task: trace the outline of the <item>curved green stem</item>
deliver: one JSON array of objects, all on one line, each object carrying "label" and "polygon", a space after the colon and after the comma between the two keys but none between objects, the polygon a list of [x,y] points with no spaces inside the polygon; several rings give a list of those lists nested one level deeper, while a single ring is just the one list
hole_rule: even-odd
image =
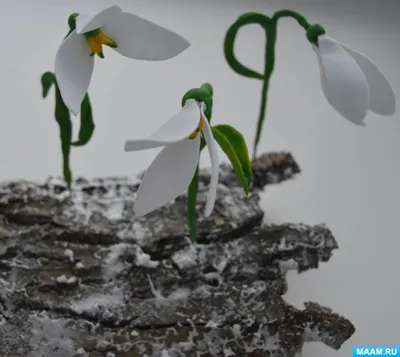
[{"label": "curved green stem", "polygon": [[266,40],[265,57],[264,78],[261,95],[261,101],[259,115],[258,119],[257,124],[256,134],[253,146],[253,158],[255,158],[257,154],[257,149],[260,139],[264,121],[266,112],[268,96],[269,83],[274,69],[275,63],[275,47],[276,43],[277,31],[276,21],[271,20],[269,24],[265,30],[267,39]]},{"label": "curved green stem", "polygon": [[[257,13],[247,13],[239,17],[237,21],[231,25],[226,34],[224,42],[224,52],[226,60],[232,69],[238,74],[249,78],[253,78],[263,80],[260,108],[256,132],[253,149],[253,158],[257,153],[257,148],[259,143],[265,117],[267,105],[269,84],[275,65],[275,49],[277,37],[277,28],[278,20],[282,18],[290,17],[296,20],[304,28],[307,37],[310,42],[316,42],[319,35],[326,33],[321,25],[310,25],[305,17],[294,11],[286,8],[275,13],[271,18],[265,15]],[[266,36],[265,58],[263,75],[245,66],[239,62],[234,54],[234,44],[238,33],[241,28],[250,24],[259,24],[264,28]]]},{"label": "curved green stem", "polygon": [[209,122],[211,121],[213,104],[213,88],[210,83],[205,83],[199,88],[193,88],[187,91],[183,97],[182,100],[182,107],[184,106],[186,101],[189,99],[194,99],[198,101],[199,102],[203,102],[206,106],[205,112],[204,113]]},{"label": "curved green stem", "polygon": [[253,24],[257,24],[263,27],[267,31],[270,21],[269,17],[265,15],[257,13],[248,13],[239,17],[239,19],[234,23],[233,23],[227,31],[224,42],[224,51],[225,57],[228,63],[233,70],[237,73],[243,76],[250,78],[254,78],[264,80],[265,73],[261,74],[241,64],[236,58],[234,54],[234,47],[236,38],[238,33],[241,28],[247,25]]},{"label": "curved green stem", "polygon": [[306,20],[306,18],[297,12],[289,9],[278,10],[273,16],[272,19],[276,22],[281,18],[291,17],[297,21],[301,27],[303,27],[306,31],[310,28],[311,24]]}]

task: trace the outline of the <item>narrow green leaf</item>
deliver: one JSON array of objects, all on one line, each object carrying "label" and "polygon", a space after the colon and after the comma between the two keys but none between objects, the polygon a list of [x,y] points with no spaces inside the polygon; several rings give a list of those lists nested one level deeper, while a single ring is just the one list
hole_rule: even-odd
[{"label": "narrow green leaf", "polygon": [[[72,175],[70,168],[69,160],[70,156],[71,141],[72,135],[72,124],[70,118],[70,114],[68,109],[65,105],[63,101],[56,81],[54,76],[53,82],[55,85],[55,118],[59,126],[60,134],[61,147],[63,160],[63,172],[64,180],[66,181],[68,189],[72,188],[71,187]],[[46,90],[46,96],[47,94],[50,87]],[[48,76],[49,80],[51,77],[49,74]],[[51,75],[53,73],[47,72]]]},{"label": "narrow green leaf", "polygon": [[228,125],[217,125],[211,128],[214,136],[214,137],[222,149],[228,157],[246,194],[248,194],[253,178],[252,170],[247,146],[243,135],[239,131]]},{"label": "narrow green leaf", "polygon": [[80,129],[78,139],[77,141],[71,143],[72,146],[83,146],[88,143],[92,136],[95,128],[95,125],[93,120],[91,103],[88,94],[86,94],[83,100],[81,105],[80,120]]},{"label": "narrow green leaf", "polygon": [[49,91],[52,85],[56,83],[56,79],[54,74],[51,72],[47,72],[43,74],[41,78],[42,90],[42,97],[45,98],[46,98]]},{"label": "narrow green leaf", "polygon": [[43,98],[47,97],[49,91],[54,84],[55,88],[55,110],[54,115],[59,127],[60,135],[61,146],[63,162],[63,172],[64,180],[66,181],[69,191],[71,188],[72,175],[69,162],[70,158],[71,145],[72,135],[72,123],[70,119],[70,113],[68,109],[63,101],[57,82],[55,75],[51,72],[47,72],[42,75],[41,79],[42,87],[42,94]]}]

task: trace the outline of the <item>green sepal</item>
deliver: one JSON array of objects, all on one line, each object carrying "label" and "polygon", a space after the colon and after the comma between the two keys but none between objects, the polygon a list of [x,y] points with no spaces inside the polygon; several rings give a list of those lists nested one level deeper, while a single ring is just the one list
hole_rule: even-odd
[{"label": "green sepal", "polygon": [[251,186],[253,178],[253,174],[247,145],[242,134],[230,125],[217,125],[212,128],[213,136],[228,157],[237,176],[246,194],[247,195]]},{"label": "green sepal", "polygon": [[42,97],[45,98],[46,98],[48,93],[51,88],[51,86],[55,84],[56,83],[56,79],[54,73],[50,72],[46,72],[42,75],[41,79],[42,89]]},{"label": "green sepal", "polygon": [[89,95],[86,93],[81,105],[80,120],[80,129],[77,141],[71,143],[72,146],[83,146],[88,143],[92,136],[94,132],[95,126],[93,119],[91,103],[90,102]]},{"label": "green sepal", "polygon": [[76,18],[80,15],[77,13],[73,13],[69,16],[68,21],[69,30],[67,34],[64,38],[64,41],[76,28]]}]

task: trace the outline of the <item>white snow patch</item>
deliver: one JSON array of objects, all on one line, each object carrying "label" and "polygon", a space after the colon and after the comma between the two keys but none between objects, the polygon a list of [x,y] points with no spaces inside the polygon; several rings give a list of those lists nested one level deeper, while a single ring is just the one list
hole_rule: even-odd
[{"label": "white snow patch", "polygon": [[172,292],[166,297],[164,297],[161,290],[155,288],[153,283],[149,275],[147,275],[148,281],[149,281],[150,289],[153,295],[157,300],[162,300],[160,301],[167,300],[171,300],[178,301],[187,299],[191,292],[191,290],[187,288],[180,288]]},{"label": "white snow patch", "polygon": [[107,218],[110,220],[117,220],[121,219],[124,209],[124,201],[120,200],[111,202],[108,202],[107,207],[108,208],[106,214]]},{"label": "white snow patch", "polygon": [[176,290],[169,294],[167,298],[171,300],[184,300],[188,298],[191,292],[192,291],[188,288],[180,288]]},{"label": "white snow patch", "polygon": [[104,273],[106,279],[113,279],[119,274],[126,268],[126,264],[121,258],[129,247],[131,245],[124,243],[116,244],[109,248],[109,252],[107,257],[105,259],[105,264],[103,268],[105,272]]},{"label": "white snow patch", "polygon": [[77,357],[86,357],[87,355],[87,354],[83,348],[79,348],[79,349],[75,351],[75,355],[77,355]]},{"label": "white snow patch", "polygon": [[241,326],[238,324],[234,324],[231,329],[233,334],[235,338],[241,338],[242,336],[241,330]]},{"label": "white snow patch", "polygon": [[83,269],[84,267],[83,263],[82,262],[78,262],[78,264],[77,262],[75,266],[76,268],[77,269]]},{"label": "white snow patch", "polygon": [[67,356],[73,355],[75,351],[74,343],[72,339],[73,333],[66,328],[66,320],[53,320],[45,315],[39,314],[34,316],[29,317],[29,322],[31,325],[31,337],[29,343],[31,350],[26,357],[34,357],[53,356],[56,350],[60,355]]},{"label": "white snow patch", "polygon": [[68,258],[71,263],[74,262],[74,252],[70,249],[65,249],[64,254],[64,256]]},{"label": "white snow patch", "polygon": [[77,280],[75,276],[70,276],[72,277],[68,278],[64,275],[62,275],[56,278],[57,283],[62,284],[66,284],[71,285],[75,284]]},{"label": "white snow patch", "polygon": [[131,332],[131,336],[135,337],[139,336],[139,334],[136,330],[132,330]]},{"label": "white snow patch", "polygon": [[323,337],[320,332],[316,329],[315,328],[313,329],[309,326],[312,324],[308,323],[306,327],[305,325],[304,331],[303,338],[305,342],[309,342],[322,341],[324,340]]},{"label": "white snow patch", "polygon": [[119,274],[133,265],[125,261],[125,256],[129,255],[134,256],[134,263],[136,266],[140,266],[148,268],[154,268],[158,267],[159,263],[158,261],[152,261],[150,255],[143,252],[141,248],[138,245],[129,243],[120,243],[112,246],[108,249],[108,254],[105,260],[105,264],[103,268],[105,277],[107,280],[115,278]]},{"label": "white snow patch", "polygon": [[224,356],[227,357],[237,356],[236,355],[232,350],[233,349],[227,348],[225,346],[223,353],[224,351]]},{"label": "white snow patch", "polygon": [[165,299],[161,291],[156,289],[155,288],[153,283],[149,275],[147,275],[148,281],[149,281],[150,289],[153,295],[156,299],[163,300]]},{"label": "white snow patch", "polygon": [[280,261],[279,264],[281,271],[284,273],[291,270],[298,270],[298,264],[294,259],[290,259],[288,260]]},{"label": "white snow patch", "polygon": [[195,245],[194,244],[190,244],[185,250],[182,250],[177,252],[172,256],[172,260],[179,268],[179,269],[183,270],[186,268],[197,266],[198,253]]},{"label": "white snow patch", "polygon": [[149,255],[145,253],[138,247],[136,254],[136,260],[135,264],[138,266],[140,266],[148,268],[154,268],[158,267],[159,263],[158,261],[152,261],[150,255]]},{"label": "white snow patch", "polygon": [[171,357],[167,350],[165,349],[163,349],[162,352],[161,357]]},{"label": "white snow patch", "polygon": [[97,341],[96,345],[96,349],[100,350],[104,350],[108,348],[111,344],[109,341],[105,340],[101,340]]},{"label": "white snow patch", "polygon": [[208,321],[206,325],[205,326],[205,327],[212,328],[218,328],[218,323],[212,320],[211,320],[209,321]]},{"label": "white snow patch", "polygon": [[75,301],[71,304],[71,308],[79,314],[86,313],[94,316],[98,313],[101,308],[111,308],[121,306],[123,303],[123,292],[121,288],[114,288],[111,293],[105,294],[97,293],[90,296],[81,300]]}]

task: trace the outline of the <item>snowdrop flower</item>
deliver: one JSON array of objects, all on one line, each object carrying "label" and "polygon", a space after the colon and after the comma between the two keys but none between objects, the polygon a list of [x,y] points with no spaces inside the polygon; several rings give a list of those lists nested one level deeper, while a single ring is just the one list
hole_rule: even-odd
[{"label": "snowdrop flower", "polygon": [[321,81],[321,85],[326,98],[332,107],[345,118],[357,125],[365,125],[363,122],[368,110],[384,116],[389,116],[394,114],[396,105],[394,92],[385,76],[379,68],[370,59],[359,53],[339,43],[325,35],[318,36],[318,45],[312,45],[317,54],[320,69]]},{"label": "snowdrop flower", "polygon": [[72,31],[62,43],[56,55],[55,64],[55,73],[60,90],[62,98],[66,105],[75,115],[79,114],[82,101],[89,86],[94,66],[94,54],[104,58],[102,46],[105,45],[112,48],[121,55],[138,60],[157,61],[167,60],[178,55],[189,47],[190,43],[180,35],[131,13],[125,12],[117,5],[113,5],[95,14],[89,15],[72,14],[69,19],[69,24]]},{"label": "snowdrop flower", "polygon": [[136,151],[164,146],[145,173],[137,192],[135,203],[135,213],[137,217],[143,216],[170,202],[181,194],[189,187],[198,165],[200,154],[201,135],[205,139],[211,160],[212,168],[211,180],[207,197],[204,214],[207,218],[212,212],[216,198],[216,193],[219,175],[219,163],[217,147],[210,125],[204,114],[204,104],[200,104],[193,99],[188,99],[181,110],[151,135],[146,139],[130,140],[125,142],[125,152]]}]

